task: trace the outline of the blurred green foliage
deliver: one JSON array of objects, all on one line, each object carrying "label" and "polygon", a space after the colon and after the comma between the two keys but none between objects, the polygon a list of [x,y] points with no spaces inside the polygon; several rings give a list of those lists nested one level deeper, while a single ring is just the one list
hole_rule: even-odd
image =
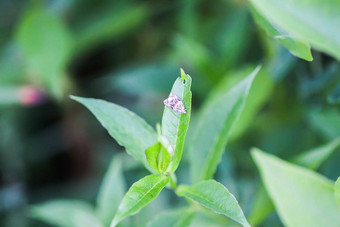
[{"label": "blurred green foliage", "polygon": [[[80,207],[79,216],[85,216],[90,223],[92,213],[98,212],[106,225],[115,214],[105,214],[105,200],[120,200],[127,187],[147,174],[143,166],[125,154],[124,149],[112,140],[92,116],[77,104],[68,100],[68,94],[107,99],[121,105],[137,113],[153,126],[158,122],[164,108],[163,103],[181,67],[192,76],[192,117],[186,141],[190,141],[199,123],[198,109],[209,105],[208,100],[218,97],[247,76],[258,64],[263,65],[250,90],[245,108],[231,134],[214,177],[225,185],[236,197],[249,221],[256,220],[258,226],[282,226],[281,222],[271,203],[258,212],[259,217],[254,217],[253,208],[268,201],[257,169],[249,153],[250,147],[256,147],[286,160],[293,160],[305,151],[327,144],[333,144],[340,135],[339,94],[340,81],[339,62],[339,1],[285,1],[253,0],[210,1],[200,0],[178,1],[164,1],[146,0],[142,1],[36,0],[0,0],[0,226],[46,226],[46,224],[28,217],[27,210],[31,205],[58,198],[78,200],[67,205]],[[145,226],[150,220],[161,221],[163,216],[155,217],[155,213],[175,208],[175,210],[164,214],[171,225],[178,215],[183,213],[183,222],[190,220],[192,226],[224,226],[232,224],[227,218],[203,212],[193,216],[191,211],[183,208],[184,203],[167,189],[160,196],[138,214],[123,222],[121,226]],[[320,162],[319,173],[334,181],[340,176],[340,153],[335,149]],[[184,152],[182,162],[177,171],[178,182],[190,182],[189,154]],[[110,195],[101,184],[104,174],[109,169],[105,178],[112,177],[122,182],[117,194]],[[261,14],[263,21],[254,20],[254,9]],[[112,168],[114,163],[121,163],[121,169]],[[64,210],[54,211],[71,214]],[[185,143],[184,150],[191,144]]]}]

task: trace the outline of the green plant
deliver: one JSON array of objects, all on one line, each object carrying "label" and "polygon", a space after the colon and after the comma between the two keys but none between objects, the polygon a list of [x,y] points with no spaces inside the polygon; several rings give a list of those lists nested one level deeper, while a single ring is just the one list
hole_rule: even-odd
[{"label": "green plant", "polygon": [[[179,111],[171,105],[165,106],[161,125],[157,125],[157,132],[142,119],[135,114],[120,106],[102,100],[72,96],[71,98],[86,106],[96,117],[113,138],[126,149],[127,153],[142,163],[151,173],[133,184],[124,196],[119,205],[117,203],[124,191],[121,186],[119,159],[114,160],[106,176],[98,197],[96,213],[87,205],[62,201],[43,204],[32,208],[32,215],[54,224],[62,226],[73,226],[84,225],[85,221],[78,216],[83,215],[87,216],[86,220],[91,219],[92,226],[105,226],[111,222],[110,227],[118,225],[126,218],[137,213],[145,206],[158,196],[164,187],[174,190],[177,195],[186,199],[189,205],[183,208],[183,212],[172,213],[173,216],[177,214],[178,218],[169,219],[169,222],[178,226],[185,226],[189,225],[196,212],[206,212],[206,209],[222,215],[226,216],[244,226],[249,225],[235,197],[220,183],[212,179],[232,129],[241,114],[246,102],[248,93],[259,68],[259,66],[253,73],[229,89],[225,93],[212,96],[202,109],[198,124],[194,126],[195,132],[190,139],[188,145],[191,157],[192,175],[193,185],[177,185],[175,172],[181,161],[184,142],[189,125],[191,110],[191,77],[182,70],[181,75],[174,83],[169,97],[175,97],[184,110]],[[62,212],[61,217],[67,216],[70,218],[59,220],[56,216],[56,212]],[[160,216],[149,223],[153,226],[164,217]],[[54,210],[51,215],[50,210]]]},{"label": "green plant", "polygon": [[[337,226],[340,222],[340,206],[337,205],[336,200],[336,187],[333,182],[321,175],[305,168],[289,163],[269,154],[266,154],[255,148],[252,152],[253,158],[259,169],[267,190],[278,212],[283,223],[287,226]],[[315,204],[317,204],[317,208],[315,208]]]},{"label": "green plant", "polygon": [[340,24],[339,10],[340,8],[340,2],[336,0],[334,1],[321,1],[315,0],[305,1],[293,0],[289,1],[271,0],[252,0],[250,1],[253,5],[262,15],[255,12],[255,20],[263,27],[264,27],[268,34],[274,37],[284,45],[295,55],[303,59],[310,61],[313,59],[310,52],[310,45],[316,49],[327,53],[339,60],[340,56],[339,52],[340,48],[340,41],[338,28]]}]

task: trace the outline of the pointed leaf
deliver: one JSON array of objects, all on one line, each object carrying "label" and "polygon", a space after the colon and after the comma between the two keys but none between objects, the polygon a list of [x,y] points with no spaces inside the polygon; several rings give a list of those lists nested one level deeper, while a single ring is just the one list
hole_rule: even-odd
[{"label": "pointed leaf", "polygon": [[80,201],[70,200],[56,200],[33,206],[30,210],[30,215],[31,217],[39,219],[52,225],[63,227],[73,227],[77,226],[79,227],[83,226],[94,227],[101,227],[103,226],[94,214],[92,207],[88,204],[84,202]]},{"label": "pointed leaf", "polygon": [[311,52],[310,46],[308,42],[297,39],[283,34],[277,29],[265,18],[259,13],[258,13],[254,7],[250,7],[255,20],[257,24],[263,28],[269,36],[273,37],[274,38],[281,43],[294,55],[300,58],[308,61],[312,61],[313,59]]},{"label": "pointed leaf", "polygon": [[315,0],[292,0],[288,1],[276,0],[251,0],[250,2],[253,4],[257,11],[267,19],[290,35],[299,39],[307,41],[314,48],[329,54],[340,60],[340,32],[338,28],[340,27],[340,2],[332,0],[323,1]]},{"label": "pointed leaf", "polygon": [[135,158],[143,163],[145,167],[151,170],[147,163],[145,155],[145,150],[157,142],[157,135],[153,128],[150,126],[141,118],[134,113],[121,106],[98,99],[77,97],[75,96],[70,96],[73,100],[77,101],[87,107],[95,116],[100,122],[104,128],[106,128],[109,133],[118,143],[126,148],[127,153],[131,155]]},{"label": "pointed leaf", "polygon": [[145,177],[133,184],[125,195],[119,206],[118,210],[114,218],[111,223],[111,227],[115,226],[126,217],[133,215],[137,213],[145,206],[158,196],[162,189],[167,185],[169,181],[169,177],[162,175],[150,175]]},{"label": "pointed leaf", "polygon": [[107,227],[113,218],[118,208],[120,202],[124,196],[126,189],[125,183],[123,178],[122,167],[121,159],[117,158],[115,156],[112,161],[109,168],[104,177],[104,179],[98,193],[96,211],[97,215],[102,221]]},{"label": "pointed leaf", "polygon": [[[292,160],[293,162],[306,167],[310,169],[314,170],[318,169],[321,165],[340,145],[340,138],[338,138],[326,144],[321,146],[302,153]],[[253,206],[252,211],[249,217],[249,222],[253,225],[258,225],[275,210],[273,203],[269,197],[269,196],[263,185],[259,189],[255,197],[255,202]]]},{"label": "pointed leaf", "polygon": [[[247,98],[246,103],[237,123],[233,128],[230,136],[228,140],[233,141],[239,138],[251,125],[254,119],[261,108],[267,101],[269,99],[275,84],[269,73],[267,69],[263,68],[258,73],[254,79],[248,94]],[[213,98],[214,96],[223,95],[226,91],[230,89],[251,74],[255,67],[254,65],[250,65],[234,71],[232,71],[225,75],[223,80],[219,82],[218,86],[214,88],[212,92],[209,95],[208,100]]]},{"label": "pointed leaf", "polygon": [[311,150],[305,152],[299,155],[295,158],[294,157],[293,162],[302,166],[304,166],[310,169],[314,170],[318,169],[321,165],[340,145],[340,138],[337,138],[328,143],[324,145]]},{"label": "pointed leaf", "polygon": [[291,164],[273,156],[265,153],[255,148],[252,152],[253,158],[260,171],[263,180],[266,188],[276,207],[279,215],[285,226],[308,226],[312,227],[325,226],[337,226],[340,221],[340,207],[337,206],[334,199],[334,192],[333,183],[324,177],[310,170]]},{"label": "pointed leaf", "polygon": [[224,215],[239,223],[244,226],[250,226],[247,221],[243,213],[243,212],[234,196],[221,184],[213,180],[209,180],[205,181],[202,181],[191,186],[186,186],[182,185],[177,188],[176,192],[179,196],[183,196],[190,199],[211,210],[216,213]]},{"label": "pointed leaf", "polygon": [[328,139],[334,139],[340,136],[340,118],[339,111],[334,109],[326,109],[320,112],[312,111],[309,115],[309,121],[312,127],[319,131],[322,136]]},{"label": "pointed leaf", "polygon": [[340,176],[335,183],[334,188],[334,194],[336,202],[340,208]]},{"label": "pointed leaf", "polygon": [[181,208],[181,209],[166,211],[157,216],[147,224],[147,227],[160,227],[158,226],[167,227],[185,227],[189,226],[191,221],[195,215],[195,211],[189,208]]},{"label": "pointed leaf", "polygon": [[146,157],[150,167],[157,171],[157,172],[162,173],[166,171],[169,165],[170,161],[171,158],[169,153],[163,145],[159,142],[154,145],[148,148],[145,153],[146,153]]},{"label": "pointed leaf", "polygon": [[220,160],[229,136],[235,123],[238,119],[244,107],[249,90],[255,76],[259,70],[259,67],[254,70],[252,74],[238,84],[222,95],[216,96],[210,100],[203,108],[197,121],[198,123],[195,128],[195,134],[191,137],[189,151],[191,162],[191,168],[192,178],[194,182],[198,182],[199,180],[212,178],[216,170],[218,164]]},{"label": "pointed leaf", "polygon": [[170,172],[174,172],[177,168],[181,159],[184,142],[186,134],[189,124],[191,111],[191,77],[181,70],[181,77],[176,80],[172,88],[171,93],[177,96],[181,101],[184,105],[185,111],[187,113],[179,113],[167,106],[166,105],[163,113],[162,124],[162,136],[167,139],[171,147],[167,148],[168,152],[173,153],[173,159],[170,168]]}]

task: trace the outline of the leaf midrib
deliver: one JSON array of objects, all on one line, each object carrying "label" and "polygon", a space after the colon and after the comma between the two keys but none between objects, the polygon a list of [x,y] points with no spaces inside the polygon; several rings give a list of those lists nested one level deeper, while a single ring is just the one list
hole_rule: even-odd
[{"label": "leaf midrib", "polygon": [[165,179],[166,179],[168,178],[164,176],[163,175],[161,179],[160,177],[160,180],[153,186],[139,199],[134,206],[133,206],[127,211],[130,211],[137,206],[137,203],[138,205],[140,201],[144,199],[146,195],[150,193],[150,191],[151,191]]}]

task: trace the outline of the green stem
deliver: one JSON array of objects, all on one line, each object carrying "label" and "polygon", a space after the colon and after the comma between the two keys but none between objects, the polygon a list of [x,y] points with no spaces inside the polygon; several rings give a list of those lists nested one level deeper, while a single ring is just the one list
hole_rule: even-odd
[{"label": "green stem", "polygon": [[176,173],[173,173],[169,175],[170,179],[170,187],[175,190],[177,189],[177,178],[175,174]]}]

